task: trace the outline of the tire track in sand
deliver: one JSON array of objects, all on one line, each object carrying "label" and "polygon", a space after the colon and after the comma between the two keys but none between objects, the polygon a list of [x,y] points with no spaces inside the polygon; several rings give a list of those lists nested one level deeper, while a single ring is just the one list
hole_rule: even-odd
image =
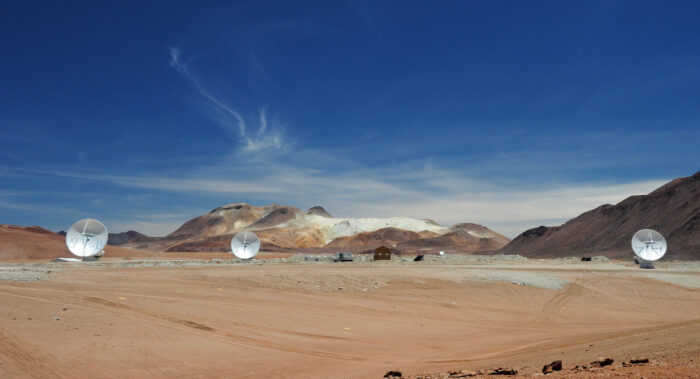
[{"label": "tire track in sand", "polygon": [[580,295],[584,292],[584,287],[578,283],[572,282],[565,286],[565,288],[559,292],[543,305],[541,311],[547,320],[553,320],[554,318],[569,301]]},{"label": "tire track in sand", "polygon": [[48,378],[54,377],[69,378],[78,378],[58,360],[38,347],[24,340],[18,338],[2,328],[0,328],[0,355],[6,358],[7,362],[18,366],[22,372],[22,376]]},{"label": "tire track in sand", "polygon": [[[262,348],[267,349],[331,359],[354,361],[363,361],[367,360],[366,358],[328,352],[291,347],[286,345],[255,338],[225,333],[202,323],[177,318],[166,315],[150,312],[123,304],[117,303],[104,299],[96,297],[85,297],[84,300],[112,308],[136,313],[140,315],[154,318],[170,322],[205,332],[207,332],[208,337],[215,337],[221,341],[243,343],[247,346],[252,345]],[[342,339],[342,337],[327,336],[282,330],[273,328],[265,328],[254,325],[254,329],[277,332],[277,331],[292,335],[305,337],[320,338]],[[251,324],[233,323],[245,328],[251,328]],[[119,312],[113,314],[120,316]]]},{"label": "tire track in sand", "polygon": [[292,347],[285,345],[253,338],[224,333],[204,324],[149,312],[145,311],[123,304],[115,303],[108,300],[94,297],[83,298],[89,303],[101,305],[107,309],[101,309],[77,303],[56,301],[33,296],[10,293],[6,291],[0,294],[53,304],[68,305],[90,311],[105,313],[118,317],[148,323],[159,326],[174,329],[188,333],[193,333],[201,337],[215,339],[221,342],[248,348],[253,347],[321,358],[348,361],[367,361],[367,358],[343,354],[312,350]]}]

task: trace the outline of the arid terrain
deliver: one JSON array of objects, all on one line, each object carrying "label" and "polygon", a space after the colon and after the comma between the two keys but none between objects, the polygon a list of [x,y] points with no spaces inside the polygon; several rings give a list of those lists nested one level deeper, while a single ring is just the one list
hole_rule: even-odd
[{"label": "arid terrain", "polygon": [[[70,255],[63,236],[36,226],[0,225],[0,358],[0,377],[211,377],[378,378],[391,374],[412,378],[465,378],[498,373],[525,377],[543,375],[543,366],[561,360],[549,377],[700,377],[700,264],[697,260],[699,177],[678,178],[648,195],[631,197],[614,206],[605,204],[558,227],[529,229],[512,241],[481,225],[463,222],[447,228],[427,219],[395,218],[335,218],[319,206],[305,212],[290,206],[256,207],[241,203],[232,203],[190,220],[166,237],[149,237],[133,231],[111,234],[105,257],[96,262],[49,262]],[[669,254],[651,271],[634,266],[628,239],[646,214],[659,223],[653,226],[668,236]],[[252,230],[260,236],[264,250],[252,261],[242,261],[227,252],[232,235],[241,230]],[[390,261],[370,261],[370,254],[355,254],[356,262],[333,263],[329,253],[339,251],[367,252],[379,245],[390,246],[396,253]],[[412,261],[416,253],[425,253],[424,261]]]},{"label": "arid terrain", "polygon": [[[226,259],[226,254],[161,254],[155,259],[142,259],[135,250],[130,258],[107,257],[96,263],[51,263],[30,260],[0,264],[0,377],[234,377],[379,378],[389,371],[399,371],[405,376],[457,377],[488,372],[497,366],[516,369],[521,376],[539,375],[543,365],[561,359],[564,367],[552,376],[698,377],[700,370],[700,264],[693,262],[660,263],[655,270],[642,270],[628,262],[553,260],[526,260],[520,257],[447,255],[416,263],[404,257],[392,261],[342,263],[306,262],[298,256],[268,254],[249,262]],[[600,357],[611,357],[614,363],[602,368],[581,368]],[[622,368],[622,362],[644,357],[651,362]],[[171,260],[173,256],[198,259]]]}]

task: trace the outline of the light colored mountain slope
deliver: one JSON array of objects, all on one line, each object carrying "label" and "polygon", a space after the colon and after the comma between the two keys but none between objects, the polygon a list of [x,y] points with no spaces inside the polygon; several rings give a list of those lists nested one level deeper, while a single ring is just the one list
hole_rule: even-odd
[{"label": "light colored mountain slope", "polygon": [[330,218],[314,215],[308,215],[303,219],[294,220],[282,225],[283,227],[300,228],[312,228],[318,230],[324,237],[325,245],[338,238],[352,236],[362,233],[375,231],[385,228],[393,228],[416,232],[430,231],[441,234],[447,231],[448,229],[429,220],[422,220],[402,217],[382,218]]},{"label": "light colored mountain slope", "polygon": [[[493,250],[502,247],[509,239],[482,226],[474,224],[459,224],[451,228],[444,227],[431,220],[402,217],[380,218],[334,218],[320,206],[313,207],[305,212],[293,206],[272,205],[257,207],[243,203],[235,203],[216,208],[207,214],[189,220],[169,236],[161,238],[140,238],[131,243],[131,247],[161,251],[226,251],[231,238],[234,234],[243,230],[252,230],[260,237],[263,248],[304,249],[326,249],[347,248],[354,251],[385,245],[393,246],[397,244],[433,239],[452,233],[448,238],[433,241],[423,247],[438,249],[449,245],[453,250],[467,253],[475,251]],[[413,248],[422,243],[405,245]]]},{"label": "light colored mountain slope", "polygon": [[254,223],[269,213],[276,208],[272,207],[259,208],[246,203],[232,203],[214,209],[208,213],[190,220],[168,236],[171,238],[181,238],[214,236],[229,233],[242,229]]}]

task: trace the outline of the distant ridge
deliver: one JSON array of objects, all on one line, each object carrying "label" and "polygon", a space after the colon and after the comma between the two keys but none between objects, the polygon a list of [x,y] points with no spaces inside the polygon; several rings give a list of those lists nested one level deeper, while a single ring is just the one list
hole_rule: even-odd
[{"label": "distant ridge", "polygon": [[191,251],[227,251],[233,234],[243,230],[253,230],[260,238],[263,250],[278,251],[311,251],[324,252],[340,250],[347,251],[362,251],[383,245],[394,246],[406,253],[447,251],[457,253],[494,252],[510,241],[505,237],[482,226],[474,224],[459,224],[449,228],[440,225],[429,219],[416,219],[403,217],[381,218],[335,218],[321,206],[314,206],[305,211],[295,207],[275,204],[258,207],[244,203],[232,203],[213,209],[208,213],[189,220],[168,236],[155,238],[138,236],[126,242],[121,246],[156,251],[184,252]]},{"label": "distant ridge", "polygon": [[696,260],[700,259],[700,171],[691,176],[675,179],[646,195],[632,196],[615,205],[606,204],[584,213],[560,226],[552,227],[542,226],[525,231],[500,250],[503,254],[518,254],[531,258],[550,258],[572,256],[604,255],[610,258],[619,258],[630,259],[633,255],[630,244],[631,236],[638,230],[647,228],[656,230],[664,235],[668,243],[668,251],[664,259],[679,259]]},{"label": "distant ridge", "polygon": [[117,246],[122,245],[131,241],[138,238],[147,238],[147,236],[141,233],[131,230],[126,232],[116,233],[108,233],[108,245]]},{"label": "distant ridge", "polygon": [[246,228],[252,230],[262,230],[275,227],[295,219],[304,217],[302,211],[298,208],[287,206],[277,206],[276,208]]},{"label": "distant ridge", "polygon": [[309,209],[306,212],[307,215],[315,215],[328,218],[332,218],[334,217],[323,208],[324,207],[318,206],[314,206]]}]

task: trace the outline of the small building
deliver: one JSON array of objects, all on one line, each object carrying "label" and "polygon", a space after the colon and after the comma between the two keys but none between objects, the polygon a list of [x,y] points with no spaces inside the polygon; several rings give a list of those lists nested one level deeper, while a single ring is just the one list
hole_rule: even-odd
[{"label": "small building", "polygon": [[374,250],[374,260],[391,260],[391,250],[385,246],[381,246]]}]

